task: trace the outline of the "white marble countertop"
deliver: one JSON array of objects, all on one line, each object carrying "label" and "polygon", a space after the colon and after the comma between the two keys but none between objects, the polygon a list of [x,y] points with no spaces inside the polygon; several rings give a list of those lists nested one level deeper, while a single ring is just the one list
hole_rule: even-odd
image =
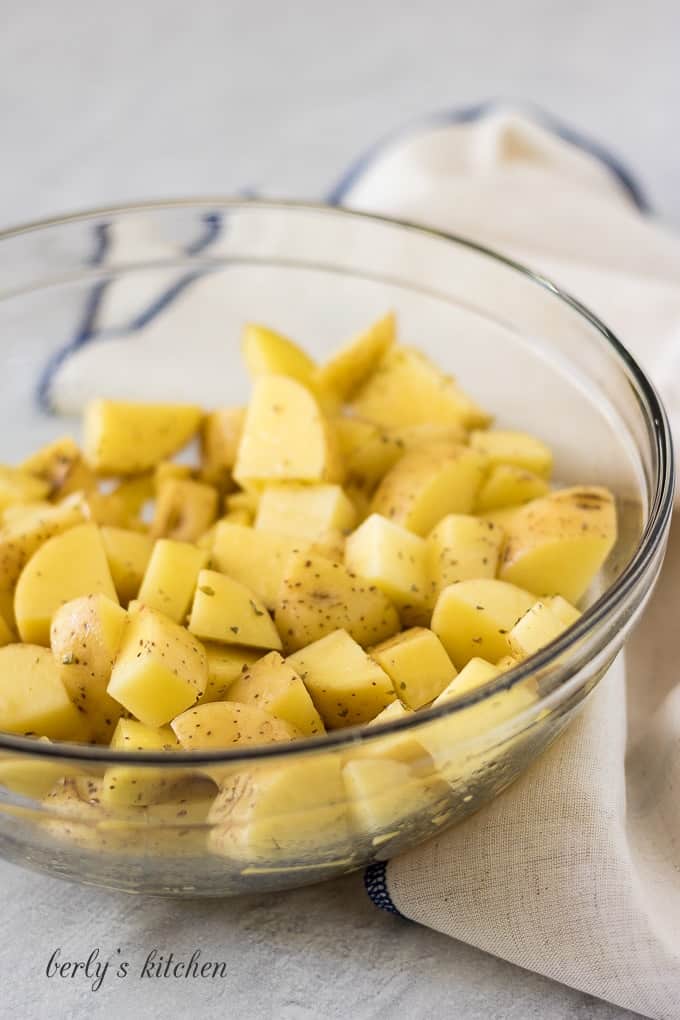
[{"label": "white marble countertop", "polygon": [[[38,1],[4,6],[0,40],[1,226],[95,205],[162,196],[227,194],[248,186],[268,194],[320,197],[359,151],[393,128],[433,110],[461,106],[489,97],[535,98],[546,108],[609,146],[635,169],[659,216],[680,225],[680,135],[673,128],[680,105],[680,9],[674,0],[649,0],[644,9],[610,0],[547,4],[539,0],[481,0],[473,6],[423,0],[411,7],[386,0],[338,4],[301,0],[294,5],[238,0],[149,0],[139,5]],[[0,944],[4,1015],[35,1018],[155,1017],[173,1013],[226,1017],[319,1018],[427,1017],[618,1020],[632,1015],[540,978],[433,932],[378,912],[366,899],[359,876],[300,891],[232,901],[182,902],[124,896],[64,884],[0,864],[4,938]],[[153,947],[185,958],[199,948],[205,959],[228,963],[228,977],[218,982],[140,979],[133,975]],[[131,961],[131,975],[124,981],[108,976],[96,993],[84,979],[46,978],[45,965],[57,945],[69,959],[83,959],[97,946],[105,959],[120,954]]]}]

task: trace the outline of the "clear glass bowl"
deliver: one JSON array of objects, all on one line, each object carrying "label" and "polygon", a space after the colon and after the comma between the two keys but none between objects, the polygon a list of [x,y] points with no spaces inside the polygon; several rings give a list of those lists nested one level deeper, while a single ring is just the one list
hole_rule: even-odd
[{"label": "clear glass bowl", "polygon": [[[246,384],[239,362],[238,331],[244,319],[261,320],[295,336],[321,358],[340,340],[392,306],[398,313],[402,337],[427,351],[504,424],[535,431],[553,446],[559,481],[607,484],[618,496],[620,536],[587,613],[559,640],[479,691],[390,727],[338,730],[325,738],[240,752],[125,755],[94,747],[46,744],[0,734],[0,854],[11,861],[69,879],[137,892],[215,896],[303,884],[342,873],[407,849],[479,808],[515,779],[573,717],[616,655],[650,594],[662,562],[672,506],[673,466],[667,419],[652,385],[611,332],[577,302],[537,275],[471,243],[410,225],[329,208],[275,203],[204,200],[98,211],[6,232],[0,236],[0,328],[4,353],[0,418],[0,460],[11,462],[72,427],[50,411],[54,404],[75,412],[86,394],[191,400],[217,405],[242,402]],[[162,803],[132,808],[103,806],[100,795],[110,767],[132,767],[141,789],[152,782]]]}]

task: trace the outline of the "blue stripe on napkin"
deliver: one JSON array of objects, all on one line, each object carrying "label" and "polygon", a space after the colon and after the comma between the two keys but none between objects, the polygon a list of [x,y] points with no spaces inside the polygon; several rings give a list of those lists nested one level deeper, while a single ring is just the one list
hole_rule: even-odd
[{"label": "blue stripe on napkin", "polygon": [[394,915],[407,919],[396,907],[389,894],[387,883],[387,861],[378,861],[368,866],[364,873],[364,886],[369,897],[378,908]]}]

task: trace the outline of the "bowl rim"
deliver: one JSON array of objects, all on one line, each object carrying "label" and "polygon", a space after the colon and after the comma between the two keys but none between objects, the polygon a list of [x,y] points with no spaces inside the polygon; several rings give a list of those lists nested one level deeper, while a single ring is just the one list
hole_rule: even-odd
[{"label": "bowl rim", "polygon": [[[130,763],[172,767],[179,765],[258,763],[327,750],[355,747],[382,737],[404,733],[452,715],[511,688],[538,671],[545,670],[579,644],[623,604],[653,562],[667,533],[673,508],[675,481],[674,451],[667,413],[653,383],[614,332],[580,301],[549,278],[514,259],[469,238],[406,220],[329,204],[289,199],[271,199],[222,196],[198,196],[113,204],[29,222],[0,230],[0,243],[19,236],[104,216],[149,211],[208,208],[301,211],[377,223],[453,244],[492,259],[549,292],[590,323],[621,364],[644,411],[658,465],[646,524],[634,553],[618,577],[575,623],[549,644],[498,677],[439,706],[415,710],[412,716],[375,726],[358,725],[295,741],[230,749],[167,752],[113,751],[106,745],[80,744],[66,741],[46,742],[0,731],[0,750],[47,760],[63,759],[104,764]],[[569,681],[573,670],[531,708],[535,711]]]}]

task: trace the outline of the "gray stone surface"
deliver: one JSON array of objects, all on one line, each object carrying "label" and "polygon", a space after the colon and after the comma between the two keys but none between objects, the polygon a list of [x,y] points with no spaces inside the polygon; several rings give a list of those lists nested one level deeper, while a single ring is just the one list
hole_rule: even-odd
[{"label": "gray stone surface", "polygon": [[[320,197],[357,153],[389,130],[435,109],[463,105],[488,97],[531,98],[609,145],[636,169],[659,214],[680,225],[680,135],[674,128],[680,103],[680,7],[672,0],[652,0],[644,4],[581,0],[556,5],[539,0],[479,0],[473,5],[427,0],[412,5],[388,0],[335,4],[306,0],[290,4],[237,0],[150,0],[138,5],[65,0],[12,4],[4,0],[0,38],[0,98],[1,152],[0,226],[84,207],[150,197],[229,193],[246,186],[272,194]],[[4,938],[0,940],[1,1016],[43,1018],[197,1016],[299,1018],[458,1017],[462,1020],[518,1018],[620,1020],[629,1015],[434,933],[379,913],[367,902],[358,876],[293,893],[219,902],[175,902],[125,896],[70,886],[0,864]],[[153,947],[185,958],[197,947],[206,959],[228,962],[228,977],[221,981],[141,980],[133,975]],[[45,964],[58,945],[70,959],[83,959],[97,946],[105,959],[119,954],[131,962],[131,976],[123,981],[109,975],[96,993],[84,979],[46,979]]]}]

